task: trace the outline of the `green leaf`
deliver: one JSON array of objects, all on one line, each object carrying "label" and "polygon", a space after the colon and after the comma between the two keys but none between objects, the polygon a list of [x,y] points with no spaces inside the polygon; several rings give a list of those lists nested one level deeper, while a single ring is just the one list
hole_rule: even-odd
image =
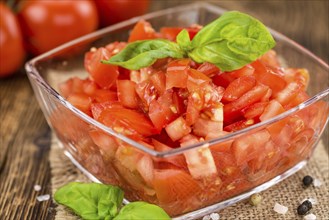
[{"label": "green leaf", "polygon": [[168,40],[160,39],[155,39],[153,40],[149,40],[137,41],[129,44],[119,53],[106,61],[102,61],[103,63],[117,65],[132,70],[137,70],[151,65],[158,59],[169,57],[176,58],[184,58],[184,53],[177,44]]},{"label": "green leaf", "polygon": [[230,71],[238,69],[253,61],[275,46],[275,42],[269,31],[267,29],[260,21],[248,15],[235,11],[225,13],[220,17],[200,30],[198,34],[193,39],[191,43],[191,49],[188,54],[193,60],[200,63],[205,62],[209,62],[214,64],[224,71]]},{"label": "green leaf", "polygon": [[66,206],[73,210],[75,214],[79,215],[82,219],[113,219],[113,217],[117,215],[119,209],[122,203],[124,192],[119,188],[114,186],[95,183],[82,183],[74,182],[66,185],[57,190],[54,196],[56,202]]},{"label": "green leaf", "polygon": [[142,219],[153,220],[169,220],[171,219],[167,213],[161,208],[158,206],[144,202],[139,201],[137,202],[133,202],[126,205],[121,209],[119,213],[114,219],[115,220],[138,220]]},{"label": "green leaf", "polygon": [[176,41],[180,47],[183,51],[187,51],[190,50],[191,46],[191,43],[189,34],[187,30],[185,29],[183,29],[178,35],[177,34]]}]

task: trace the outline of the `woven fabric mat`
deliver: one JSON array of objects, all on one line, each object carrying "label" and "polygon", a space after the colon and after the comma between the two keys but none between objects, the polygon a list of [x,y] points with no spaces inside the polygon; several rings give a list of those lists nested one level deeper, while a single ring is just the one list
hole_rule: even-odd
[{"label": "woven fabric mat", "polygon": [[[261,220],[280,219],[303,219],[297,215],[296,210],[301,201],[307,198],[317,199],[317,203],[312,208],[311,213],[315,214],[319,220],[329,219],[329,161],[328,154],[321,142],[317,147],[311,159],[304,168],[295,174],[276,185],[260,193],[263,199],[261,204],[256,207],[251,206],[246,200],[219,211],[220,219],[230,219],[234,220],[239,219]],[[52,175],[52,194],[60,187],[72,181],[91,182],[81,171],[77,169],[65,155],[57,142],[56,138],[53,137],[50,155],[50,163]],[[71,213],[69,210],[60,205],[56,207],[55,220],[75,220],[79,218]],[[320,180],[322,184],[320,187],[310,187],[305,189],[302,187],[301,180],[306,175],[310,175]],[[273,211],[274,203],[278,203],[288,207],[288,211],[285,215],[281,215]]]}]

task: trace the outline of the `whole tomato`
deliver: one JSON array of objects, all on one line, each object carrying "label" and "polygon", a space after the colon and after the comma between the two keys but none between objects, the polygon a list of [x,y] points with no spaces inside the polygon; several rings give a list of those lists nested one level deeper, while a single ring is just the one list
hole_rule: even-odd
[{"label": "whole tomato", "polygon": [[21,31],[17,20],[13,12],[2,2],[0,2],[0,77],[4,77],[8,76],[12,74],[19,69],[23,62],[24,61],[25,53],[23,45]]},{"label": "whole tomato", "polygon": [[144,14],[148,9],[150,1],[148,0],[94,0],[96,4],[99,14],[100,18],[101,26],[107,26],[127,19]]},{"label": "whole tomato", "polygon": [[26,38],[27,48],[32,54],[37,55],[43,53],[64,43],[91,32],[97,29],[98,25],[98,20],[97,9],[93,1],[85,0],[26,0],[21,3],[18,14],[24,37]]}]

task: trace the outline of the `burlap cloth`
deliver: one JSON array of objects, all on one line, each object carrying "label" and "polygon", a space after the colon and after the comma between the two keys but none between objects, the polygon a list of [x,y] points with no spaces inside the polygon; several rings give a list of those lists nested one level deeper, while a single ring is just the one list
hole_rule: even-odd
[{"label": "burlap cloth", "polygon": [[[324,220],[329,219],[329,163],[328,154],[321,142],[317,147],[312,158],[304,168],[295,174],[285,180],[261,193],[263,200],[261,204],[256,207],[252,206],[246,201],[240,202],[232,206],[219,211],[220,219],[250,219],[254,220],[283,219],[301,219],[303,218],[297,215],[296,210],[301,201],[307,198],[317,199],[317,204],[314,205],[311,212],[317,216],[317,219]],[[75,181],[90,182],[84,174],[78,170],[64,154],[62,150],[57,143],[56,138],[53,137],[50,155],[50,163],[52,175],[52,193],[54,193],[58,187],[70,182]],[[56,207],[55,220],[67,220],[80,219],[62,206],[60,205]],[[320,187],[311,187],[304,189],[301,184],[301,180],[306,175],[310,175],[320,180],[322,184]],[[285,215],[281,215],[273,211],[273,208],[276,202],[288,207],[288,211]]]}]

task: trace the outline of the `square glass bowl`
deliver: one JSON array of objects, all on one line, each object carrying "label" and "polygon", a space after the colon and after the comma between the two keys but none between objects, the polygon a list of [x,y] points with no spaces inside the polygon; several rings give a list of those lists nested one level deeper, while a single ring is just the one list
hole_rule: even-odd
[{"label": "square glass bowl", "polygon": [[[225,11],[217,6],[204,3],[197,3],[152,13],[116,24],[70,42],[33,59],[26,64],[26,71],[38,101],[48,122],[60,141],[65,152],[73,162],[93,180],[109,184],[118,185],[124,190],[127,201],[141,200],[156,204],[162,207],[173,217],[184,219],[196,218],[225,207],[248,197],[252,194],[268,188],[302,168],[310,157],[322,134],[325,129],[328,118],[328,65],[308,51],[296,43],[275,31],[271,31],[277,43],[274,49],[288,67],[305,68],[310,71],[310,83],[307,91],[311,98],[295,107],[271,119],[225,136],[189,146],[161,152],[153,150],[142,144],[130,139],[95,120],[73,106],[59,94],[58,84],[74,76],[86,79],[88,75],[84,68],[84,53],[92,47],[99,47],[115,41],[126,41],[130,31],[136,22],[141,18],[149,21],[156,30],[164,26],[189,26],[193,24],[204,25],[217,18]],[[188,153],[198,153],[205,149],[209,150],[214,156],[218,172],[216,179],[202,177],[197,179],[193,178],[187,170],[167,168],[163,170],[155,169],[154,164],[160,162],[171,163],[184,157]],[[245,160],[239,159],[239,151],[247,156]],[[252,138],[256,138],[257,144],[252,143]],[[270,135],[265,141],[261,138]]]}]

